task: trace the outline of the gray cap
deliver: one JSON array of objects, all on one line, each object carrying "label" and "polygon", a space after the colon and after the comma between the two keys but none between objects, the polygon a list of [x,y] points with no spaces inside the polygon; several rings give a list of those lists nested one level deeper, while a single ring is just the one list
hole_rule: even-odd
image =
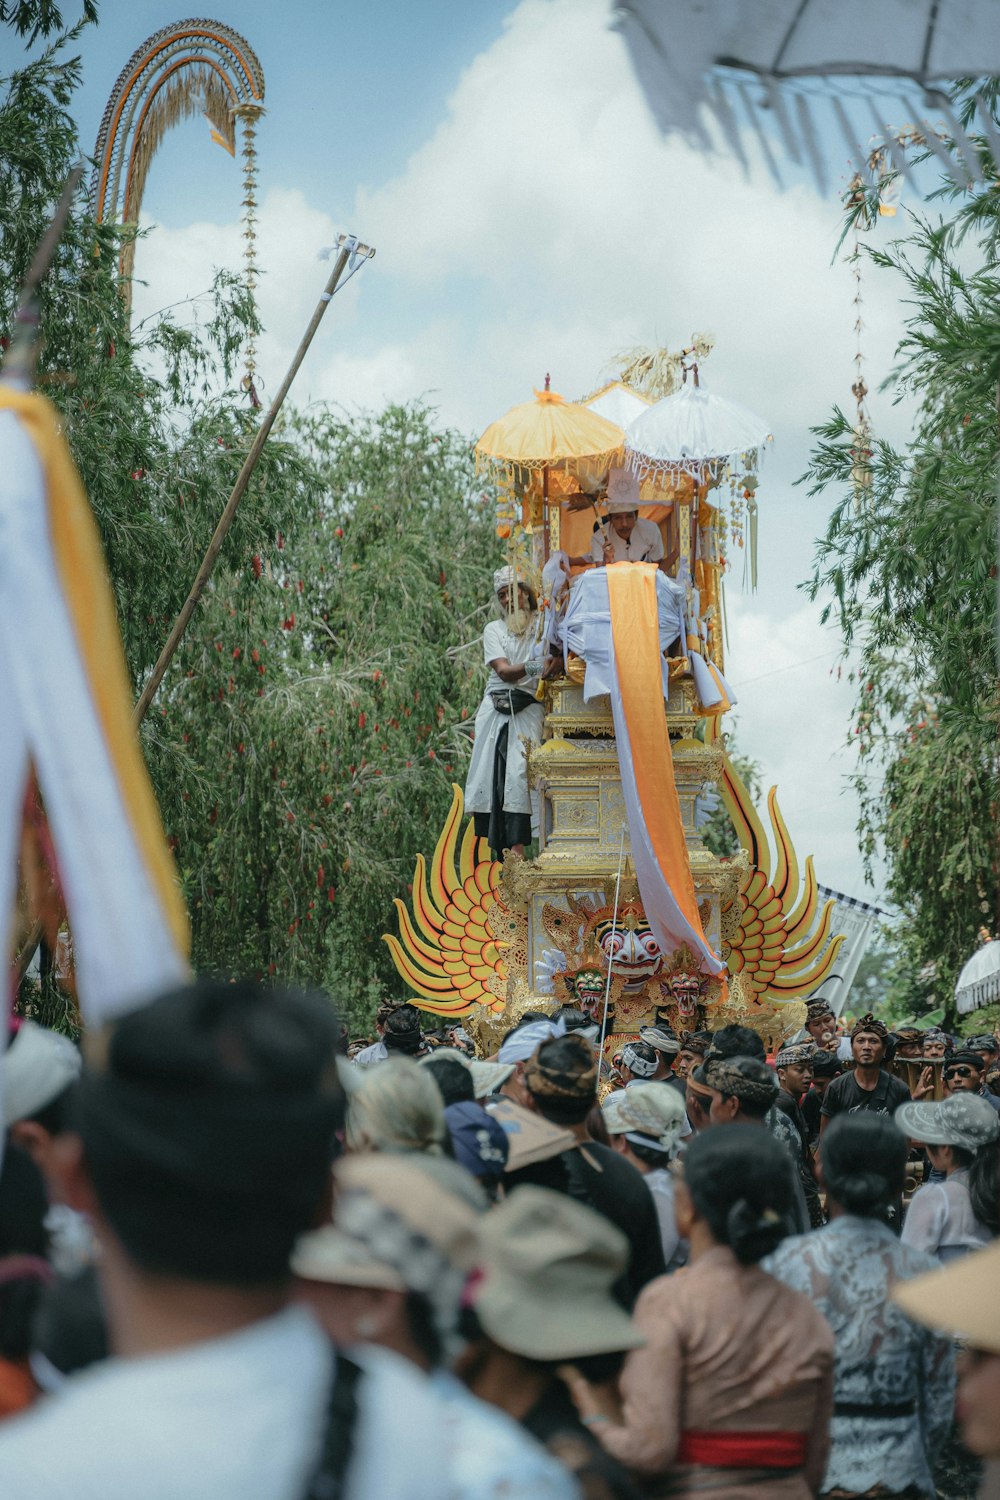
[{"label": "gray cap", "polygon": [[50,1104],[78,1078],[82,1070],[82,1057],[76,1046],[64,1035],[41,1027],[30,1021],[24,1021],[11,1042],[0,1064],[0,1085],[5,1123],[9,1126],[32,1116]]},{"label": "gray cap", "polygon": [[911,1101],[901,1104],[894,1113],[894,1122],[908,1138],[926,1145],[952,1145],[971,1151],[997,1140],[1000,1135],[1000,1115],[985,1099],[974,1093],[963,1091],[951,1095],[940,1101]]}]

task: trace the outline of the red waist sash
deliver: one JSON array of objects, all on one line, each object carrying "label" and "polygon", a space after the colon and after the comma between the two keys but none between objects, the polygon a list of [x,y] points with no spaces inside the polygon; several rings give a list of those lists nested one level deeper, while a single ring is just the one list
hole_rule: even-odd
[{"label": "red waist sash", "polygon": [[724,1468],[766,1468],[792,1470],[804,1466],[807,1449],[807,1434],[803,1432],[773,1430],[708,1432],[688,1430],[682,1433],[677,1458],[678,1463]]}]

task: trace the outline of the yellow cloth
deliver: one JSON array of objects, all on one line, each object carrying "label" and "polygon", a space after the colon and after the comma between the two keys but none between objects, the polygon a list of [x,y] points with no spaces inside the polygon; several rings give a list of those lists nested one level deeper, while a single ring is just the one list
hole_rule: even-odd
[{"label": "yellow cloth", "polygon": [[655,568],[618,564],[607,568],[610,609],[618,681],[631,748],[633,768],[644,821],[660,871],[689,926],[706,942],[696,898],[676,786],[664,707]]},{"label": "yellow cloth", "polygon": [[99,533],[53,406],[45,398],[0,384],[0,410],[14,410],[31,438],[43,470],[52,548],[66,604],[72,620],[87,681],[130,824],[169,929],[181,953],[188,954],[190,943],[187,915],[180,894],[174,864],[166,844],[160,815],[131,720],[131,690]]}]

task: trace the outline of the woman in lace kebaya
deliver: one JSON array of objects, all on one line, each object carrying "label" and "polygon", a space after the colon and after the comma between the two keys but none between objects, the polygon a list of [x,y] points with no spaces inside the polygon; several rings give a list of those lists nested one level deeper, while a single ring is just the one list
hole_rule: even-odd
[{"label": "woman in lace kebaya", "polygon": [[881,1497],[885,1500],[916,1500],[935,1495],[931,1460],[951,1425],[955,1381],[954,1352],[950,1340],[912,1322],[890,1298],[894,1287],[933,1268],[932,1256],[901,1243],[881,1217],[887,1204],[902,1192],[907,1143],[890,1119],[864,1112],[831,1120],[820,1145],[821,1169],[827,1192],[830,1223],[817,1231],[785,1241],[766,1263],[767,1269],[790,1287],[809,1296],[833,1329],[835,1344],[835,1389],[829,1460],[818,1494],[830,1498]]}]

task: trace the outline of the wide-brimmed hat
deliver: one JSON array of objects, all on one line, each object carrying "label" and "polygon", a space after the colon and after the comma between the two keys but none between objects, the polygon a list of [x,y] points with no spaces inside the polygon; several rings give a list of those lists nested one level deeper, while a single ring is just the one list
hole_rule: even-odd
[{"label": "wide-brimmed hat", "polygon": [[1000,1283],[1000,1243],[970,1253],[943,1268],[897,1284],[891,1298],[913,1319],[922,1324],[964,1337],[974,1346],[1000,1355],[1000,1299],[996,1296]]},{"label": "wide-brimmed hat", "polygon": [[481,1221],[482,1275],[472,1302],[483,1329],[499,1346],[530,1359],[552,1361],[627,1350],[646,1342],[613,1295],[612,1289],[626,1268],[629,1244],[622,1233],[603,1216],[563,1194],[531,1185],[521,1186]]},{"label": "wide-brimmed hat", "polygon": [[10,1125],[29,1118],[55,1100],[79,1077],[82,1070],[82,1056],[68,1037],[25,1020],[11,1042],[0,1066],[5,1124]]},{"label": "wide-brimmed hat", "polygon": [[576,1145],[574,1133],[566,1128],[545,1120],[542,1116],[501,1095],[490,1099],[486,1107],[489,1115],[501,1125],[507,1137],[509,1150],[506,1171],[510,1173],[552,1158]]},{"label": "wide-brimmed hat", "polygon": [[329,1284],[405,1292],[408,1284],[402,1274],[387,1263],[374,1257],[367,1243],[344,1232],[330,1223],[302,1236],[296,1244],[291,1263],[292,1272],[301,1279]]},{"label": "wide-brimmed hat", "polygon": [[451,1058],[461,1063],[470,1070],[473,1080],[474,1098],[480,1099],[498,1090],[514,1071],[515,1063],[501,1063],[473,1058],[456,1048],[448,1046],[436,1047],[428,1057],[420,1059],[421,1066],[443,1058]]},{"label": "wide-brimmed hat", "polygon": [[610,1135],[625,1135],[627,1140],[635,1136],[640,1144],[654,1145],[669,1156],[679,1141],[685,1118],[684,1098],[670,1083],[652,1081],[629,1085],[627,1089],[615,1091],[604,1100],[602,1110],[605,1125]]},{"label": "wide-brimmed hat", "polygon": [[413,1234],[428,1242],[451,1264],[466,1272],[472,1269],[478,1257],[477,1238],[478,1221],[488,1202],[469,1174],[455,1162],[447,1158],[408,1153],[373,1152],[345,1155],[335,1168],[336,1204],[333,1222],[357,1238],[368,1238],[360,1228],[370,1216],[353,1212],[352,1200],[363,1198],[396,1217]]},{"label": "wide-brimmed hat", "polygon": [[894,1113],[894,1122],[908,1138],[926,1145],[951,1145],[971,1151],[996,1140],[1000,1134],[1000,1116],[985,1099],[971,1092],[959,1092],[937,1102],[911,1101],[901,1104]]}]

